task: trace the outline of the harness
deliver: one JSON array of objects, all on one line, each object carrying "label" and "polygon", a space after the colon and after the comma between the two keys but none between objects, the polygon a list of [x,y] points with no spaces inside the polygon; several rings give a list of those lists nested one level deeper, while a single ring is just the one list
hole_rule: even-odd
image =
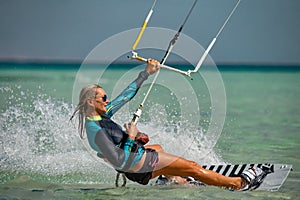
[{"label": "harness", "polygon": [[[123,149],[125,142],[128,138],[128,134],[124,131],[122,129],[118,124],[105,115],[103,115],[102,117],[101,115],[101,120],[97,121],[100,127],[101,127],[107,130],[106,132],[111,138],[114,144],[120,148]],[[135,140],[133,145],[131,148],[129,156],[126,162],[126,163],[121,170],[114,169],[118,172],[117,175],[115,184],[117,188],[119,185],[119,179],[121,174],[123,178],[123,182],[122,187],[126,185],[126,179],[125,174],[131,166],[133,162],[139,146],[139,142]],[[101,158],[105,158],[102,154],[98,152],[97,156]]]}]

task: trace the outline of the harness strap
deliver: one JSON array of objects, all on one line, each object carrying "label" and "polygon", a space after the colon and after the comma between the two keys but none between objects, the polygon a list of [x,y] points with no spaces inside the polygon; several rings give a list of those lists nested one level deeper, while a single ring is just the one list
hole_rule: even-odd
[{"label": "harness strap", "polygon": [[126,163],[122,169],[122,172],[126,172],[130,167],[134,159],[135,155],[135,154],[137,151],[137,145],[135,142],[131,149],[130,154],[128,158]]},{"label": "harness strap", "polygon": [[134,143],[127,161],[125,165],[122,169],[122,171],[120,170],[115,170],[118,172],[116,176],[116,180],[115,183],[116,187],[119,187],[119,178],[120,174],[122,174],[123,180],[122,188],[123,187],[126,185],[126,178],[125,173],[130,167],[134,159],[135,155],[135,154],[137,151],[137,146],[139,146],[135,143]]},{"label": "harness strap", "polygon": [[121,174],[123,179],[123,185],[122,183],[121,187],[125,187],[126,183],[126,177],[124,173],[122,173],[118,172],[116,176],[115,185],[117,187],[119,187],[119,178]]}]

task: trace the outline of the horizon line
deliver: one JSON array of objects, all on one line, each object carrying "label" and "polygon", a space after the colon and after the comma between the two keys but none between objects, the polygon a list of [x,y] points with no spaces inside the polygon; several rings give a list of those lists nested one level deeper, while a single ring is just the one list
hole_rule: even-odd
[{"label": "horizon line", "polygon": [[[85,61],[84,60],[78,59],[31,59],[24,58],[8,59],[1,59],[0,57],[0,63],[3,64],[5,63],[10,64],[8,63],[15,64],[67,64],[74,65],[81,64]],[[290,67],[295,66],[300,66],[300,63],[294,62],[256,62],[236,61],[219,61],[214,63],[218,66],[221,65],[225,66],[228,65],[239,65],[264,66],[286,66]],[[103,60],[95,60],[93,61],[85,62],[85,64],[129,64],[138,65],[142,63],[140,62],[131,60],[125,61],[124,60],[116,62],[111,62]],[[187,65],[188,63],[189,62],[175,61],[168,61],[169,64],[178,65]]]}]

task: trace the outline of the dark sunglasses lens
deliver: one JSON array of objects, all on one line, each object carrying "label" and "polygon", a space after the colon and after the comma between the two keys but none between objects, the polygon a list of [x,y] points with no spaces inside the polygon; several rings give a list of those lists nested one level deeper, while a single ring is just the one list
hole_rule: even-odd
[{"label": "dark sunglasses lens", "polygon": [[107,100],[107,95],[104,95],[102,98],[104,102]]}]

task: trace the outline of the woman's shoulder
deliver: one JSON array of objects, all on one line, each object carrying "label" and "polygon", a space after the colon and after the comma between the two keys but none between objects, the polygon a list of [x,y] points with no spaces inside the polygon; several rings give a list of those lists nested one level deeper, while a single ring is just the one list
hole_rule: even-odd
[{"label": "woman's shoulder", "polygon": [[86,119],[86,121],[85,125],[87,134],[92,133],[97,133],[100,129],[101,131],[101,127],[98,122],[98,121]]}]

